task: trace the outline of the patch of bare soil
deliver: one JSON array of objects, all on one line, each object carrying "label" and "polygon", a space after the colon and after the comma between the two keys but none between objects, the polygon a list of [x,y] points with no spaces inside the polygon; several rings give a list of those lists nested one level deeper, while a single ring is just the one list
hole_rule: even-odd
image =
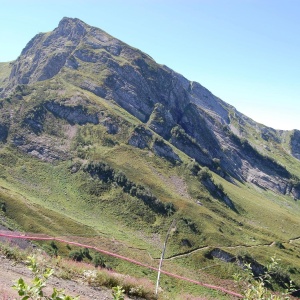
[{"label": "patch of bare soil", "polygon": [[172,187],[173,190],[178,194],[184,198],[191,199],[191,198],[188,192],[187,186],[185,182],[181,177],[177,176],[170,176],[168,177],[158,172],[157,171],[156,169],[152,168],[151,168],[153,172],[157,174],[157,175],[160,179],[163,182],[167,185]]},{"label": "patch of bare soil", "polygon": [[187,186],[184,180],[181,178],[177,176],[170,176],[168,180],[168,182],[172,183],[175,188],[176,192],[182,196],[182,197],[190,199],[190,196],[187,190]]},{"label": "patch of bare soil", "polygon": [[[16,299],[18,296],[17,291],[12,289],[12,285],[21,277],[25,280],[26,283],[30,284],[32,279],[32,275],[31,271],[27,268],[25,264],[21,263],[17,263],[2,256],[0,258],[0,300],[9,300]],[[54,287],[58,289],[63,289],[67,295],[76,296],[80,296],[80,300],[109,300],[113,298],[112,295],[111,290],[103,288],[94,288],[75,281],[70,280],[66,280],[52,276],[49,280],[46,288],[44,289],[45,293],[50,293]]]}]

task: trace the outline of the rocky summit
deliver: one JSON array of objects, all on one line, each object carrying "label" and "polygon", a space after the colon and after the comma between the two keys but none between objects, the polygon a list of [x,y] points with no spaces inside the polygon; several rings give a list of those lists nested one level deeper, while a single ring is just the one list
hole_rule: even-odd
[{"label": "rocky summit", "polygon": [[[214,95],[199,83],[190,81],[166,66],[158,64],[148,55],[130,46],[99,29],[88,25],[78,19],[63,18],[56,29],[50,32],[37,34],[26,46],[14,62],[0,64],[0,163],[3,167],[0,172],[2,194],[8,189],[34,203],[51,210],[63,214],[88,226],[93,226],[129,243],[137,239],[153,248],[153,239],[160,238],[167,226],[169,218],[173,216],[179,219],[171,251],[174,256],[206,246],[230,246],[242,240],[244,245],[253,244],[259,240],[261,246],[282,239],[285,233],[290,232],[289,240],[299,233],[294,231],[299,221],[300,177],[300,131],[276,130],[257,123]],[[25,219],[19,219],[13,210],[8,217],[17,220],[20,226],[29,229]],[[125,227],[126,238],[119,232],[119,225]],[[272,217],[276,221],[273,229]],[[96,211],[102,219],[96,218]]]}]

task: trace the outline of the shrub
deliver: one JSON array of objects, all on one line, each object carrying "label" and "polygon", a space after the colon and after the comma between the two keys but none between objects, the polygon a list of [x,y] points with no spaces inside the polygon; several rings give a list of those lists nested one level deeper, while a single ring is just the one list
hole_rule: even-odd
[{"label": "shrub", "polygon": [[84,248],[82,252],[83,257],[85,257],[90,260],[92,260],[92,258],[89,252],[89,249],[88,248]]},{"label": "shrub", "polygon": [[202,168],[198,173],[198,176],[199,180],[203,181],[204,180],[210,179],[212,176],[212,175],[207,167]]},{"label": "shrub", "polygon": [[6,212],[6,203],[4,202],[0,204],[0,207],[2,212]]},{"label": "shrub", "polygon": [[82,261],[84,256],[82,252],[83,251],[80,251],[74,250],[69,253],[69,258],[70,258],[75,261]]},{"label": "shrub", "polygon": [[192,174],[196,176],[200,170],[201,169],[198,163],[194,160],[189,164],[187,165],[189,166],[187,166],[189,170],[190,170]]},{"label": "shrub", "polygon": [[106,266],[104,259],[98,254],[100,253],[96,253],[96,254],[93,259],[93,263],[95,267],[98,267],[105,268]]},{"label": "shrub", "polygon": [[221,183],[217,183],[219,184],[216,184],[216,187],[218,190],[219,191],[222,193],[224,193],[224,188],[222,184]]},{"label": "shrub", "polygon": [[278,241],[276,241],[275,244],[276,247],[280,249],[285,249],[284,245],[280,242]]}]

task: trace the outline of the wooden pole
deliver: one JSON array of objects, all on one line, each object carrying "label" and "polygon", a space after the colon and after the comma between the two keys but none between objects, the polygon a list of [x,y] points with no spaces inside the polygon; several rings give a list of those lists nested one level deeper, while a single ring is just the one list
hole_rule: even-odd
[{"label": "wooden pole", "polygon": [[166,238],[164,243],[162,252],[159,264],[157,280],[156,285],[155,295],[156,295],[157,297],[158,291],[160,276],[162,265],[163,260],[166,247],[167,243],[171,230],[175,225],[176,224],[176,220],[174,219],[171,224],[168,230]]}]

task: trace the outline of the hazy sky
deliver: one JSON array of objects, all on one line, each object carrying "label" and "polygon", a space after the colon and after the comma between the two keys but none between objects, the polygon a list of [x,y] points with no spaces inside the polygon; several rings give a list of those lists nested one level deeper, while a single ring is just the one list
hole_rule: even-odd
[{"label": "hazy sky", "polygon": [[18,0],[0,0],[0,61],[8,61],[16,59],[29,40],[37,33],[53,30],[64,16],[79,18],[90,25],[100,28],[117,38],[149,54],[159,63],[164,64],[185,76],[189,80],[197,81],[216,95],[256,121],[277,129],[300,129],[300,0],[121,0]]}]

